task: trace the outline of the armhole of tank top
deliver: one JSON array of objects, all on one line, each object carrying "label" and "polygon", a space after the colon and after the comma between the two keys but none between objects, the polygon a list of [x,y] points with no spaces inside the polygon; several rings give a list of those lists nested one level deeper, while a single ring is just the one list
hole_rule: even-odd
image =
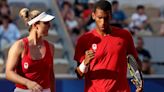
[{"label": "armhole of tank top", "polygon": [[[26,38],[24,38],[22,39],[23,43],[25,52],[24,50],[20,56],[19,57],[19,61],[21,62],[18,62],[17,67],[20,71],[22,67],[21,68],[21,63],[22,59],[25,55],[26,47],[27,41],[26,43]],[[22,54],[23,54],[23,55],[22,56]]]},{"label": "armhole of tank top", "polygon": [[44,41],[46,48],[46,54],[50,54],[51,58],[52,56],[53,58],[50,46],[48,42],[49,41],[44,40]]}]

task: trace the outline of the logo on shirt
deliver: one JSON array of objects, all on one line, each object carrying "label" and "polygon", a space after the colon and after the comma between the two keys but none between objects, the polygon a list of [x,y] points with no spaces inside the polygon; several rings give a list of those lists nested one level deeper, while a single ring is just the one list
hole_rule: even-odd
[{"label": "logo on shirt", "polygon": [[92,49],[95,53],[97,49],[97,44],[92,44]]},{"label": "logo on shirt", "polygon": [[24,68],[27,69],[28,69],[28,65],[29,66],[27,62],[24,63]]}]

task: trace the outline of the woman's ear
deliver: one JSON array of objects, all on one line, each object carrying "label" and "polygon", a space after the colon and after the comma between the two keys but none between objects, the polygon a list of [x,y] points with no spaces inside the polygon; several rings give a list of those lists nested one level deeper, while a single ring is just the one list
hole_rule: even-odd
[{"label": "woman's ear", "polygon": [[38,29],[37,23],[33,24],[33,27],[36,29]]}]

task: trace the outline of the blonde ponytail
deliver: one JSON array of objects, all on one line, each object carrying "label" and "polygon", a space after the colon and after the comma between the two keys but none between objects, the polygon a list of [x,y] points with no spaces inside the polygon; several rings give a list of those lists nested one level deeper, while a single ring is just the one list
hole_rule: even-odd
[{"label": "blonde ponytail", "polygon": [[24,21],[26,24],[30,19],[30,12],[28,8],[24,8],[20,10],[19,15]]}]

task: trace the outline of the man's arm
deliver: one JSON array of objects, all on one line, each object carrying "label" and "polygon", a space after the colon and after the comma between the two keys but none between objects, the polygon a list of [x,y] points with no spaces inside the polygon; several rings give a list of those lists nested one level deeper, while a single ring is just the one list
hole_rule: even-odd
[{"label": "man's arm", "polygon": [[78,63],[77,66],[76,70],[75,68],[75,73],[76,73],[79,79],[83,78],[84,74],[88,72],[88,70],[90,62],[94,57],[94,51],[92,50],[87,50],[85,53],[85,59],[81,62],[83,63]]},{"label": "man's arm", "polygon": [[[132,37],[130,33],[128,32],[129,33],[127,37],[128,37],[127,40],[127,44],[128,42],[127,47],[127,51],[128,53],[126,54],[130,54],[133,55],[136,60],[137,61],[139,70],[141,71],[142,65],[142,64],[139,58],[138,57],[137,51],[134,45],[134,42]],[[136,92],[143,92],[143,81],[142,79],[142,84],[140,88],[139,86],[136,90]]]},{"label": "man's arm", "polygon": [[75,68],[75,73],[76,73],[78,78],[81,79],[82,79],[84,75],[85,74],[81,72],[78,66],[81,64],[79,63],[78,62],[76,69]]},{"label": "man's arm", "polygon": [[131,32],[126,32],[128,33],[127,36],[127,51],[128,53],[126,54],[130,54],[133,55],[137,62],[139,66],[139,70],[140,68],[141,70],[142,64],[139,58],[138,59],[138,54],[136,48],[135,48],[133,39],[131,34],[129,33]]}]

